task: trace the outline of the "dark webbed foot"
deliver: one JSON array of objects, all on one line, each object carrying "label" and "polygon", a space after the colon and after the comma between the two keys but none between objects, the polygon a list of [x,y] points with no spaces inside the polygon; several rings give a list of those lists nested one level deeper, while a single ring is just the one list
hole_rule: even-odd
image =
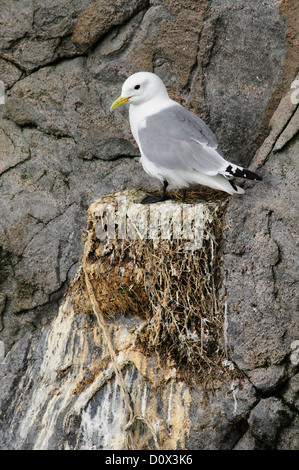
[{"label": "dark webbed foot", "polygon": [[148,204],[152,203],[161,202],[166,200],[166,189],[168,185],[168,182],[165,180],[163,183],[163,190],[161,195],[159,196],[153,195],[149,195],[144,198],[141,202],[141,204]]},{"label": "dark webbed foot", "polygon": [[162,196],[151,195],[147,195],[141,202],[141,204],[148,204],[153,203],[165,201],[166,197],[162,198]]}]

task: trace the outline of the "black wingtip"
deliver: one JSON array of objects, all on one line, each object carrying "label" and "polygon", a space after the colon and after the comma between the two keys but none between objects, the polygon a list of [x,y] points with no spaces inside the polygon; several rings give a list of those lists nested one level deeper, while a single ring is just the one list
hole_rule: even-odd
[{"label": "black wingtip", "polygon": [[261,176],[256,174],[252,172],[253,175],[255,175],[255,179],[261,181],[262,181],[262,177]]},{"label": "black wingtip", "polygon": [[247,169],[245,169],[237,167],[232,167],[234,166],[230,165],[226,168],[226,173],[227,173],[232,176],[237,177],[239,177],[251,180],[257,180],[261,181],[262,179],[262,177],[255,173]]}]

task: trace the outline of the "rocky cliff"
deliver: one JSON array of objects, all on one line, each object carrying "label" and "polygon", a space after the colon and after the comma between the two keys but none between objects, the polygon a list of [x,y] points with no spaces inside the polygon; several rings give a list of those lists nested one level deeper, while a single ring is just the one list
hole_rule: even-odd
[{"label": "rocky cliff", "polygon": [[[298,114],[299,14],[296,0],[253,2],[220,0],[186,1],[167,0],[105,1],[39,1],[23,0],[17,4],[6,0],[1,7],[0,78],[6,91],[0,102],[1,269],[0,274],[0,449],[96,449],[149,448],[172,449],[299,449],[298,388],[299,341],[298,312]],[[261,184],[245,183],[245,196],[223,199],[219,194],[203,192],[190,202],[201,210],[205,242],[192,259],[167,240],[159,247],[133,239],[128,246],[118,240],[105,251],[98,228],[99,207],[116,196],[138,198],[138,191],[158,188],[144,173],[138,160],[138,151],[130,134],[126,108],[111,116],[109,109],[127,75],[139,70],[155,71],[166,82],[170,95],[209,122],[229,160],[256,168],[263,177]],[[182,300],[180,308],[174,310],[176,289]],[[183,275],[178,267],[185,267],[190,276]],[[181,207],[176,198],[172,205]]]}]

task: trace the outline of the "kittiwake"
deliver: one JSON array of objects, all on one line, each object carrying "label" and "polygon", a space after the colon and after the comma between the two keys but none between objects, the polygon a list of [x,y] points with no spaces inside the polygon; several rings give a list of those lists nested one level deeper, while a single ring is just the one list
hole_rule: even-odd
[{"label": "kittiwake", "polygon": [[149,203],[163,201],[166,197],[166,189],[185,189],[198,185],[203,185],[232,194],[243,194],[244,190],[236,185],[230,178],[239,177],[254,180],[261,180],[260,176],[242,167],[225,160],[219,148],[217,138],[204,121],[196,115],[171,99],[163,82],[156,74],[148,72],[137,72],[129,77],[123,84],[121,96],[112,103],[110,111],[129,101],[129,116],[131,130],[140,150],[141,156],[141,162],[146,173],[160,181],[163,185],[163,190],[161,196],[150,195],[143,199],[142,203]]}]

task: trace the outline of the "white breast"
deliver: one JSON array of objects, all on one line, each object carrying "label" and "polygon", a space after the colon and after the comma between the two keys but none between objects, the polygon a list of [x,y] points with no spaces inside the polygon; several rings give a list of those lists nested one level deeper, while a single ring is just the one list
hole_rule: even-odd
[{"label": "white breast", "polygon": [[131,130],[135,140],[139,147],[141,152],[141,148],[138,135],[138,130],[141,126],[145,126],[147,117],[156,113],[167,107],[171,106],[176,103],[167,96],[166,97],[155,99],[155,98],[147,102],[140,105],[134,105],[130,104],[129,109],[129,117]]}]

